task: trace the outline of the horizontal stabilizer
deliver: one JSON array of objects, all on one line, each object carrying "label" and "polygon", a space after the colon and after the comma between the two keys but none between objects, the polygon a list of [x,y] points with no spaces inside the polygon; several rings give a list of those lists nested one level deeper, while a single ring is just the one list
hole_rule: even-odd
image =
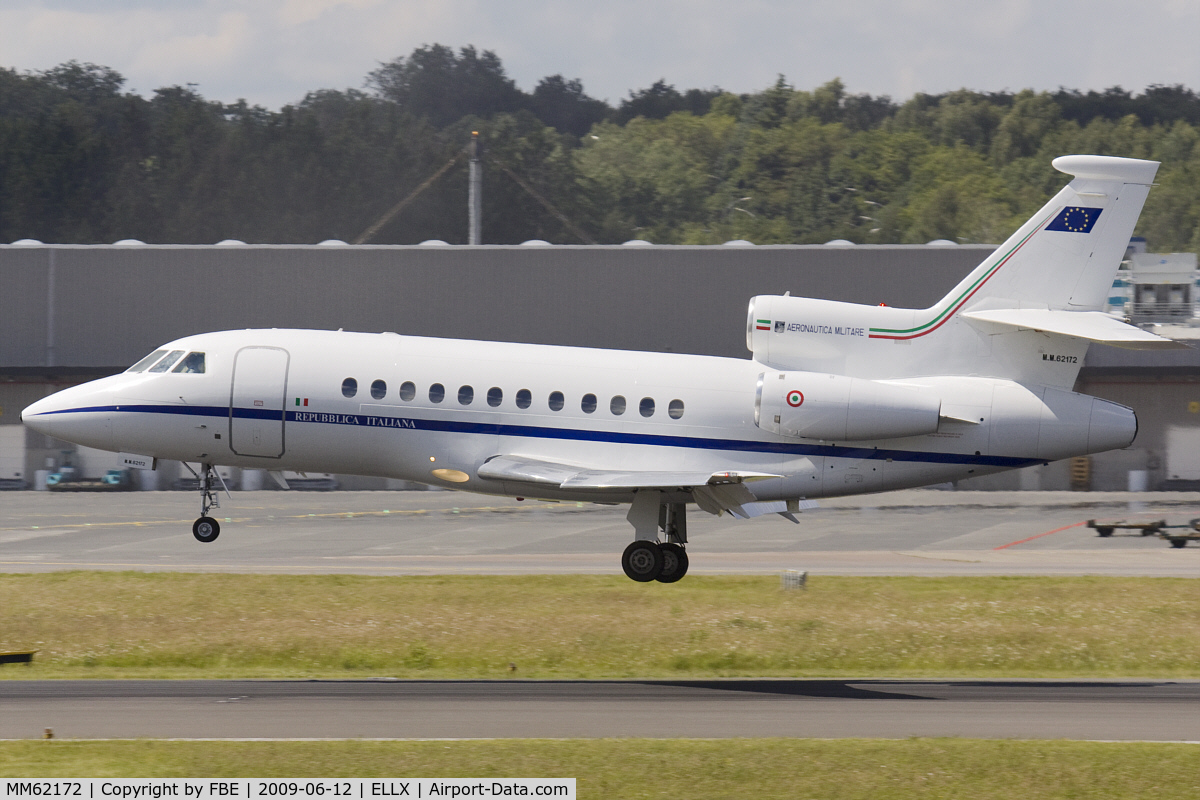
[{"label": "horizontal stabilizer", "polygon": [[993,309],[967,312],[961,315],[978,327],[987,326],[1013,330],[1029,330],[1061,335],[1129,349],[1182,349],[1189,345],[1162,337],[1120,321],[1103,313],[1094,311],[1071,311],[1044,309]]}]

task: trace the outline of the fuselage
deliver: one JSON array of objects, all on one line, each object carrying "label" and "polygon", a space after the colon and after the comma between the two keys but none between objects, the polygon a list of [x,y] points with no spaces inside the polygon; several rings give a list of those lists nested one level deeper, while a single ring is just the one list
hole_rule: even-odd
[{"label": "fuselage", "polygon": [[[774,372],[755,360],[312,330],[244,330],[195,335],[164,345],[161,362],[63,391],[26,408],[22,420],[44,433],[92,447],[159,458],[249,468],[383,476],[484,493],[612,502],[631,502],[633,491],[536,487],[479,477],[479,466],[500,454],[605,470],[712,472],[738,470],[781,476],[754,482],[753,493],[760,501],[825,497],[927,485],[1129,444],[1137,428],[1130,410],[1070,392],[987,378],[929,377],[900,381],[910,389],[936,395],[948,415],[931,434],[869,441],[826,441],[772,433],[755,420],[763,376]],[[184,361],[199,352],[203,371],[180,370]],[[787,388],[807,373],[789,373]],[[179,353],[167,368],[158,369],[171,353]]]}]

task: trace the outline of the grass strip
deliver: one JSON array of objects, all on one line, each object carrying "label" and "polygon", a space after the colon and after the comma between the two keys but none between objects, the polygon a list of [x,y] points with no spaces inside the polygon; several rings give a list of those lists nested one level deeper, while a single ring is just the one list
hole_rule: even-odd
[{"label": "grass strip", "polygon": [[1196,768],[1197,745],[1162,743],[1105,743],[1060,741],[940,739],[874,740],[740,739],[710,740],[609,739],[605,740],[529,740],[394,742],[313,742],[52,741],[0,742],[0,779],[14,777],[182,777],[205,778],[256,777],[428,777],[576,777],[579,798],[791,798],[818,797],[830,800],[890,800],[899,798],[996,800],[1058,798],[1120,798],[1190,799],[1200,796],[1200,772]]},{"label": "grass strip", "polygon": [[299,576],[112,572],[62,572],[36,575],[0,574],[0,651],[38,648],[34,666],[0,666],[0,678],[286,678],[390,676],[416,678],[576,678],[764,676],[1031,677],[1196,677],[1200,672],[1200,580],[1167,578],[1035,577],[814,577],[806,590],[783,591],[774,577],[692,577],[675,585],[639,584],[611,576]]}]

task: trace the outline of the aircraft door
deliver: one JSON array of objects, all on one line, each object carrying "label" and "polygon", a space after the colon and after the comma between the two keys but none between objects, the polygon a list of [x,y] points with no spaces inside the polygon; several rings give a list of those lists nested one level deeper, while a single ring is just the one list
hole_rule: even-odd
[{"label": "aircraft door", "polygon": [[284,425],[286,410],[285,400],[290,354],[285,350],[273,347],[249,347],[239,350],[235,359],[232,382],[230,412],[230,449],[238,455],[278,458],[284,454]]}]

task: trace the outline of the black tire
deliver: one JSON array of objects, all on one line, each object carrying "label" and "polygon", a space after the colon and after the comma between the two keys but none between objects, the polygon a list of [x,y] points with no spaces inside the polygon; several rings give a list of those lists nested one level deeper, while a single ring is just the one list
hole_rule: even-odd
[{"label": "black tire", "polygon": [[193,535],[200,543],[210,543],[216,540],[220,533],[220,528],[219,524],[215,519],[208,517],[200,517],[193,523]]},{"label": "black tire", "polygon": [[1147,528],[1142,531],[1141,535],[1144,537],[1157,535],[1159,532],[1159,528]]},{"label": "black tire", "polygon": [[1113,532],[1113,528],[1109,527],[1097,527],[1096,530],[1100,537],[1110,537]]},{"label": "black tire", "polygon": [[672,543],[664,543],[659,546],[664,560],[663,567],[656,580],[663,583],[673,583],[678,581],[686,575],[689,563],[685,549],[680,545]]},{"label": "black tire", "polygon": [[1187,539],[1172,539],[1171,542],[1172,547],[1177,548],[1181,548],[1185,547],[1187,543]]},{"label": "black tire", "polygon": [[630,579],[640,582],[647,582],[654,581],[662,571],[664,559],[661,549],[657,543],[646,540],[638,540],[631,543],[624,551],[621,558],[622,569]]}]

